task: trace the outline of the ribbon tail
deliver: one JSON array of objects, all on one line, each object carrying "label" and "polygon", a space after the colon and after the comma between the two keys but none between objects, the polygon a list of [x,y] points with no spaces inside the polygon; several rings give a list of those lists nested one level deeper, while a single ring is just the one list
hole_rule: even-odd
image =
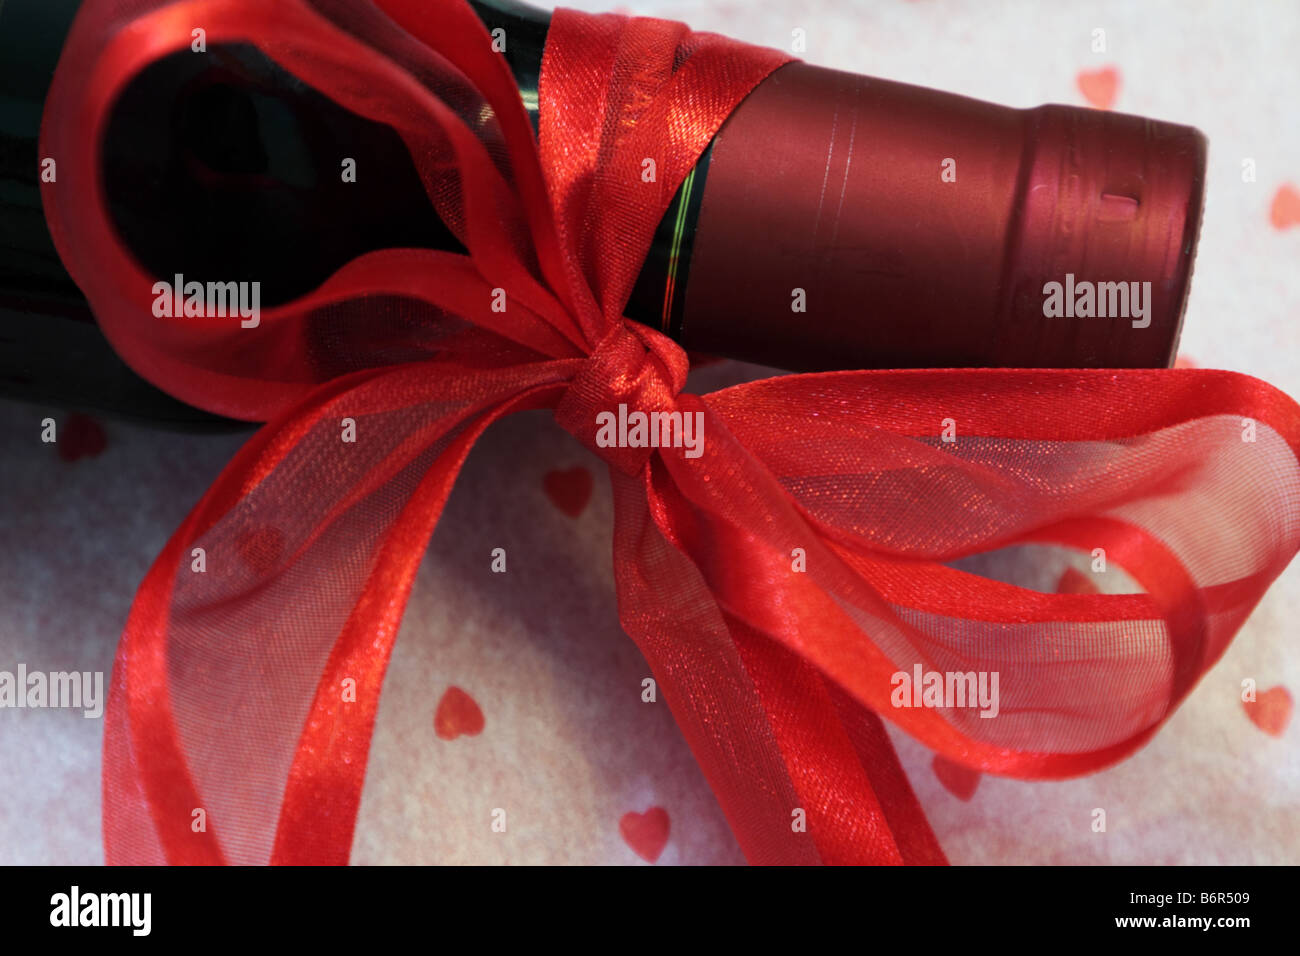
[{"label": "ribbon tail", "polygon": [[256,435],[233,460],[166,546],[140,588],[119,647],[108,704],[104,756],[104,825],[106,860],[112,864],[326,864],[347,862],[383,677],[417,568],[465,457],[485,427],[516,410],[551,406],[562,389],[567,362],[545,362],[521,368],[486,370],[423,364],[359,373],[329,384]]},{"label": "ribbon tail", "polygon": [[646,485],[611,469],[615,498],[615,570],[622,624],[644,654],[681,729],[750,863],[772,865],[945,863],[945,858],[899,765],[881,722],[790,652],[721,609],[695,563],[661,527],[690,519],[688,510],[667,488],[651,488],[649,508]]},{"label": "ribbon tail", "polygon": [[[913,799],[878,756],[881,735],[854,714],[860,708],[886,718],[946,758],[983,772],[1033,779],[1075,776],[1107,766],[1144,744],[1219,655],[1269,582],[1294,555],[1300,532],[1293,501],[1300,474],[1300,408],[1260,383],[1226,373],[1129,375],[1010,371],[979,373],[840,373],[753,382],[706,397],[679,396],[681,413],[701,415],[695,433],[709,436],[703,456],[660,453],[646,473],[643,512],[627,502],[622,548],[637,554],[620,567],[621,613],[653,665],[751,860],[793,862],[811,854],[826,862],[938,860],[938,851]],[[1057,596],[976,574],[952,565],[994,550],[1030,544],[1054,546],[1046,560],[1064,562],[1069,552],[1109,557],[1137,586],[1129,592]],[[932,429],[949,414],[967,434],[950,450]],[[784,833],[797,810],[805,811],[812,848]],[[1074,406],[1107,408],[1096,421],[1070,417]],[[658,618],[648,606],[655,591],[672,596]],[[654,632],[673,633],[673,647]]]},{"label": "ribbon tail", "polygon": [[840,688],[832,684],[829,689],[846,730],[880,803],[890,830],[905,865],[948,865],[948,860],[905,773],[882,719],[871,711],[861,706]]},{"label": "ribbon tail", "polygon": [[900,765],[882,721],[791,651],[740,622],[733,620],[729,624],[742,660],[752,677],[801,802],[804,818],[824,863],[830,865],[942,865],[948,862]]}]

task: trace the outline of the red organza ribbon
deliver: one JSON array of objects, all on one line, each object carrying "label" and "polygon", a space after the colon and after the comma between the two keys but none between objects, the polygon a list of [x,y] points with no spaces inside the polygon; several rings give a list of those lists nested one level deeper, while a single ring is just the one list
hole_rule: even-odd
[{"label": "red organza ribbon", "polygon": [[[117,350],[136,370],[176,396],[217,413],[269,422],[238,454],[170,541],[141,586],[116,657],[104,744],[104,821],[109,862],[343,863],[347,861],[383,675],[414,575],[463,459],[484,428],[511,411],[546,408],[609,463],[616,507],[613,550],[621,621],[645,656],[750,861],[930,863],[944,858],[891,748],[881,715],[948,759],[985,772],[1051,779],[1099,769],[1141,746],[1213,663],[1300,542],[1300,410],[1287,396],[1252,378],[1216,371],[879,371],[785,376],[699,396],[682,392],[688,361],[674,342],[621,316],[652,235],[678,185],[732,108],[786,57],[658,20],[557,12],[542,65],[540,135],[535,142],[513,80],[483,27],[462,0],[90,0],[79,13],[48,98],[41,155],[58,159],[58,182],[43,186],[48,220],[59,250]],[[210,45],[247,42],[348,109],[396,129],[414,157],[431,204],[469,253],[387,248],[355,259],[302,299],[266,312],[256,330],[224,318],[154,319],[153,282],[119,241],[106,212],[99,149],[116,95],[148,63],[190,47],[197,27]],[[1020,544],[1105,553],[1141,590],[1139,594],[1044,594],[972,574],[959,559]],[[597,447],[595,415],[619,406],[703,415],[704,455]],[[969,707],[893,708],[893,673],[997,671],[1001,714],[988,720]],[[358,441],[340,442],[342,419],[354,419]],[[191,573],[192,549],[202,547],[208,571]],[[956,422],[957,441],[940,440],[943,419]],[[645,157],[656,159],[656,182],[641,179]]]}]

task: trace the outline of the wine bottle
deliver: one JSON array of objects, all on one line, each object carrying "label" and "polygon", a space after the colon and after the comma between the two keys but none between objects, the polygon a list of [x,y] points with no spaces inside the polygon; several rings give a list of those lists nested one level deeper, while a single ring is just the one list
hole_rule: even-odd
[{"label": "wine bottle", "polygon": [[[1189,285],[1204,188],[1205,140],[1192,128],[1062,105],[1019,111],[950,94],[793,62],[764,80],[728,119],[683,184],[661,222],[625,311],[693,349],[795,370],[886,367],[1160,367],[1172,362]],[[300,297],[353,257],[376,248],[406,246],[459,250],[458,240],[429,209],[413,161],[393,129],[356,116],[294,78],[251,45],[230,45],[162,58],[135,77],[115,104],[103,147],[108,206],[118,231],[135,256],[156,275],[248,275],[268,260],[279,265],[262,283],[263,308]],[[60,264],[43,222],[36,144],[43,99],[78,0],[6,0],[0,7],[0,323],[0,392],[31,400],[69,404],[189,427],[220,427],[222,422],[170,399],[132,374],[98,333],[88,306]],[[533,121],[550,14],[512,0],[472,0],[480,19],[509,38],[504,53]],[[338,142],[347,142],[361,168],[386,170],[381,189],[341,189],[335,161]],[[159,228],[177,207],[186,211],[191,230]],[[1088,288],[1091,305],[1075,312],[1075,290]]]}]

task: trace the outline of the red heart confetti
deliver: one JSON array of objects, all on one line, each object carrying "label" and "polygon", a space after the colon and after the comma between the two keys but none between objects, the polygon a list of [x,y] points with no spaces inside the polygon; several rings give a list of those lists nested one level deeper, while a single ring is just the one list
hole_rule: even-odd
[{"label": "red heart confetti", "polygon": [[670,826],[670,820],[667,811],[654,805],[643,813],[629,812],[623,815],[619,825],[620,831],[627,845],[643,859],[650,863],[655,863],[662,853],[668,841]]},{"label": "red heart confetti", "polygon": [[576,518],[581,515],[589,500],[593,489],[593,475],[585,467],[576,466],[566,470],[552,470],[544,476],[543,487],[545,492],[555,506],[569,517]]},{"label": "red heart confetti", "polygon": [[1087,575],[1072,567],[1067,567],[1057,583],[1056,589],[1057,593],[1066,594],[1096,594],[1100,592],[1094,581]]},{"label": "red heart confetti", "polygon": [[104,451],[107,443],[104,429],[98,421],[84,414],[72,413],[56,433],[57,437],[56,446],[59,457],[65,461],[71,462],[83,457],[95,458]]},{"label": "red heart confetti", "polygon": [[1274,197],[1270,209],[1270,219],[1274,228],[1281,230],[1300,224],[1300,191],[1288,183],[1280,187]]},{"label": "red heart confetti", "polygon": [[969,801],[973,796],[978,786],[981,776],[979,772],[948,760],[936,754],[932,762],[932,768],[936,776],[947,790],[962,801]]},{"label": "red heart confetti", "polygon": [[483,731],[485,724],[484,715],[475,700],[461,688],[451,685],[443,695],[436,710],[434,718],[434,729],[438,737],[444,740],[452,740],[461,735],[475,736]]},{"label": "red heart confetti", "polygon": [[1077,76],[1077,85],[1090,105],[1099,109],[1109,109],[1115,101],[1119,87],[1120,77],[1119,71],[1113,67],[1107,67],[1092,71],[1081,71]]},{"label": "red heart confetti", "polygon": [[1256,701],[1244,701],[1243,706],[1249,719],[1267,734],[1276,737],[1282,736],[1291,719],[1293,707],[1293,700],[1288,690],[1280,685],[1258,694]]}]

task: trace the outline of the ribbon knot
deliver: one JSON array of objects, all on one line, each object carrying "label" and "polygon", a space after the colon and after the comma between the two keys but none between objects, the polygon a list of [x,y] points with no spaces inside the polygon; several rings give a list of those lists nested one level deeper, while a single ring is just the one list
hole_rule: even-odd
[{"label": "ribbon knot", "polygon": [[[569,386],[554,412],[557,422],[611,466],[631,476],[640,473],[657,448],[671,443],[672,416],[689,370],[689,359],[677,343],[651,328],[631,322],[619,321],[599,342]],[[630,436],[625,424],[631,414],[640,412],[646,416],[644,430]],[[680,421],[675,434],[681,435]]]},{"label": "ribbon knot", "polygon": [[[883,717],[943,758],[975,771],[1048,780],[1098,771],[1143,745],[1211,666],[1300,544],[1300,405],[1255,378],[1208,370],[880,370],[782,376],[684,396],[687,357],[668,337],[620,317],[671,198],[736,104],[789,57],[658,20],[556,11],[546,38],[536,140],[506,61],[466,0],[397,0],[325,5],[305,0],[89,0],[81,5],[46,100],[39,156],[59,156],[59,181],[41,183],[47,221],[59,252],[122,357],[166,391],[216,413],[271,421],[241,450],[173,536],[142,584],[120,643],[104,720],[105,856],[110,863],[342,863],[348,860],[386,668],[424,552],[471,447],[496,420],[521,409],[554,408],[557,420],[611,466],[614,576],[621,624],[638,646],[749,860],[773,863],[937,863],[946,859],[894,753]],[[177,322],[152,315],[154,276],[124,247],[107,211],[100,147],[117,94],[156,59],[191,48],[190,24],[203,23],[209,44],[251,44],[343,107],[398,130],[419,165],[428,197],[466,252],[391,247],[360,255],[303,298],[269,309],[255,330],[223,317]],[[1100,556],[1132,577],[1134,593],[1047,593],[976,573],[964,560],[1029,543],[1041,549],[1044,570]],[[276,560],[246,568],[240,541],[271,530]],[[665,416],[683,440],[644,481]],[[996,720],[968,705],[986,676],[999,695]],[[364,330],[365,354],[333,346],[350,329]],[[358,423],[356,443],[339,441],[342,420]],[[644,159],[657,159],[657,181],[641,180]],[[706,419],[710,455],[696,459]],[[212,567],[194,574],[198,547]]]}]

